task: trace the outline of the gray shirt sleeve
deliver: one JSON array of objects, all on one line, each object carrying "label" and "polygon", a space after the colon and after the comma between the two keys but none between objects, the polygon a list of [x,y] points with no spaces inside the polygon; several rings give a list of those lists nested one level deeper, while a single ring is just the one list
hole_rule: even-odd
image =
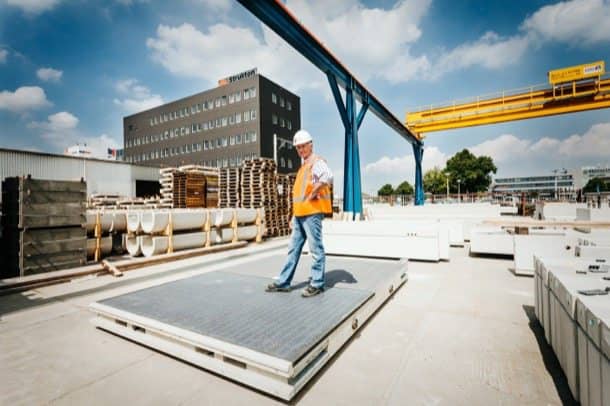
[{"label": "gray shirt sleeve", "polygon": [[333,176],[332,172],[325,161],[319,158],[314,164],[312,168],[312,177],[314,183],[322,182],[331,185],[333,181]]}]

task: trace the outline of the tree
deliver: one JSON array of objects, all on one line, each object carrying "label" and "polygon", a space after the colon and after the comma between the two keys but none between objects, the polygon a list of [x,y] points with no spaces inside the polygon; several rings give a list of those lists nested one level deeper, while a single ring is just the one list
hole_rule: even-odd
[{"label": "tree", "polygon": [[447,178],[446,174],[441,171],[439,167],[435,167],[425,172],[423,179],[424,189],[427,192],[434,194],[444,194],[446,191],[446,186]]},{"label": "tree", "polygon": [[457,192],[458,188],[458,180],[460,180],[461,186],[460,188],[462,192],[479,192],[488,190],[489,186],[492,182],[491,173],[496,173],[497,169],[491,157],[483,156],[478,157],[471,153],[468,149],[464,149],[456,154],[447,161],[445,172],[450,174],[450,188],[452,192]]},{"label": "tree", "polygon": [[398,185],[394,192],[394,194],[401,195],[411,195],[415,192],[412,186],[408,181],[404,181]]},{"label": "tree", "polygon": [[610,184],[603,179],[601,178],[597,178],[597,177],[589,180],[583,189],[584,193],[598,192],[602,192],[609,191],[610,189]]},{"label": "tree", "polygon": [[391,184],[384,184],[378,191],[378,196],[388,196],[394,194],[394,191]]}]

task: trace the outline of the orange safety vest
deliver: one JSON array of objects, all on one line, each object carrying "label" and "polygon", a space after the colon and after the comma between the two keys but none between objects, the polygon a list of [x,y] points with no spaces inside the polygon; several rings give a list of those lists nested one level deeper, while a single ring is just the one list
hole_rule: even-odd
[{"label": "orange safety vest", "polygon": [[301,217],[319,213],[328,214],[332,213],[332,205],[330,187],[326,184],[319,189],[317,198],[310,200],[306,200],[313,188],[312,169],[316,161],[322,159],[314,156],[312,160],[308,163],[303,164],[298,171],[293,188],[293,212],[295,217]]}]

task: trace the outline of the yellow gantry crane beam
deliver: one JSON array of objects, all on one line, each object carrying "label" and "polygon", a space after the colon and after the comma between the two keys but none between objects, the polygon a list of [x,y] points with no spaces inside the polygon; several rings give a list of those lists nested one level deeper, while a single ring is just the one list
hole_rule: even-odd
[{"label": "yellow gantry crane beam", "polygon": [[600,76],[596,77],[529,88],[512,94],[502,94],[498,96],[484,99],[478,99],[469,102],[428,108],[406,114],[406,125],[421,137],[424,133],[512,121],[605,108],[610,108],[610,75]]}]

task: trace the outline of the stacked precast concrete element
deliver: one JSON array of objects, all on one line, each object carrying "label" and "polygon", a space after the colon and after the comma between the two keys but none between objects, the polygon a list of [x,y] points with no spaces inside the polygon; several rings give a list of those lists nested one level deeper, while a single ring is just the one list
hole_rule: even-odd
[{"label": "stacked precast concrete element", "polygon": [[264,232],[264,210],[258,209],[166,209],[150,211],[136,211],[128,212],[126,216],[128,235],[126,239],[126,248],[131,256],[152,256],[187,249],[202,247],[208,247],[212,245],[240,241],[259,240]]},{"label": "stacked precast concrete element", "polygon": [[98,261],[104,257],[114,254],[122,254],[126,249],[127,216],[128,210],[98,209],[97,210],[89,209],[86,213],[86,220],[85,227],[88,235],[87,242],[87,254],[88,258]]},{"label": "stacked precast concrete element", "polygon": [[553,349],[565,374],[571,391],[575,399],[585,406],[610,404],[610,272],[610,255],[587,259],[573,257],[560,259],[552,256],[535,257],[534,291],[535,295],[535,315],[544,329],[546,339]]}]

